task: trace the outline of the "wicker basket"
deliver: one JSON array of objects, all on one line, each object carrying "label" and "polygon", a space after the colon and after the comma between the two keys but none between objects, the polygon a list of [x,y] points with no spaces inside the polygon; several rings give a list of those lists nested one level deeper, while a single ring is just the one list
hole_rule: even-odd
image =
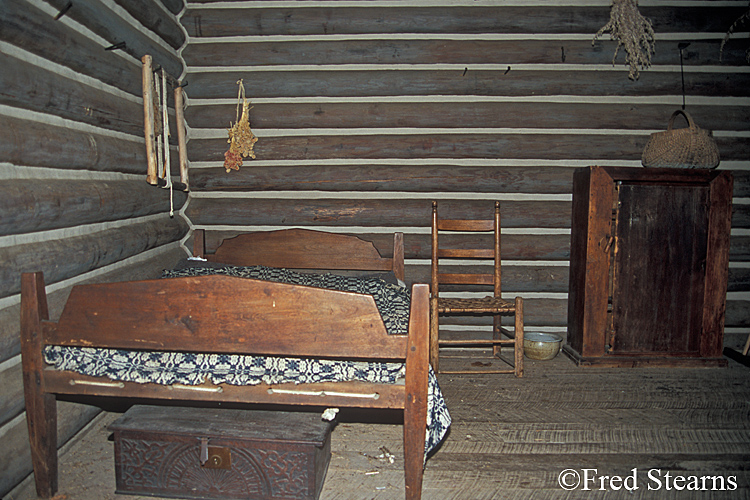
[{"label": "wicker basket", "polygon": [[[667,130],[651,134],[650,138],[642,154],[642,163],[644,167],[663,168],[698,168],[709,169],[717,167],[720,161],[718,148],[710,132],[696,126],[690,114],[683,110],[677,110],[671,116]],[[687,128],[673,129],[674,121],[678,114],[682,114],[686,119],[689,125]]]}]

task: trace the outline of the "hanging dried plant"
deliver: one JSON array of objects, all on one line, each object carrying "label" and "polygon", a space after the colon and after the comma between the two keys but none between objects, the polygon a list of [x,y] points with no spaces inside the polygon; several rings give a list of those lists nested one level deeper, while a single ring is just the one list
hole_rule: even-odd
[{"label": "hanging dried plant", "polygon": [[[735,20],[726,33],[721,43],[720,48],[720,62],[723,55],[724,47],[736,30],[747,23],[750,23],[750,7],[748,10]],[[745,54],[746,56],[746,61],[750,64],[750,49],[747,49]]]},{"label": "hanging dried plant", "polygon": [[599,30],[592,41],[592,45],[605,33],[609,32],[612,39],[618,42],[612,62],[614,66],[619,49],[624,48],[626,55],[626,62],[629,66],[629,79],[638,80],[640,69],[645,69],[651,66],[651,54],[655,52],[655,38],[651,22],[640,14],[638,7],[638,0],[612,0],[611,4],[610,21]]},{"label": "hanging dried plant", "polygon": [[[250,102],[246,99],[243,81],[242,79],[237,82],[239,86],[237,110],[237,116],[235,124],[228,129],[230,149],[225,153],[224,167],[227,173],[231,170],[238,170],[243,163],[243,158],[249,157],[255,160],[254,146],[257,141],[257,138],[250,129],[249,118]],[[242,113],[239,112],[240,106],[242,107]]]}]

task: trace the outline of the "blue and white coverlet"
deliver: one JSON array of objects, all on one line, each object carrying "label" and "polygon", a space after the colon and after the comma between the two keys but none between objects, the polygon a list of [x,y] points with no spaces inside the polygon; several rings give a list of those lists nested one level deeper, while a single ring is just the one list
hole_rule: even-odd
[{"label": "blue and white coverlet", "polygon": [[[214,384],[246,385],[294,383],[299,384],[352,381],[379,383],[398,383],[405,375],[405,363],[395,363],[223,354],[119,350],[113,349],[47,346],[44,351],[46,362],[58,369],[119,381],[169,385],[178,384],[192,386],[201,385],[208,381]],[[318,275],[260,266],[226,266],[215,268],[194,267],[163,272],[165,278],[218,274],[317,287],[372,295],[389,334],[406,334],[408,330],[410,295],[407,288],[376,278],[362,278],[328,274]],[[451,423],[451,419],[434,373],[430,367],[429,375],[427,429],[425,455],[433,451],[445,436]]]}]

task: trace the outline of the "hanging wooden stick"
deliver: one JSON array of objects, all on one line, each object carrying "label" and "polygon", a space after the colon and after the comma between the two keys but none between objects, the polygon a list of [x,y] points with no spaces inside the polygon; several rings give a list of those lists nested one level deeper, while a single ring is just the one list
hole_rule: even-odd
[{"label": "hanging wooden stick", "polygon": [[174,209],[173,188],[171,172],[171,165],[170,144],[169,140],[170,132],[169,127],[168,104],[167,79],[166,71],[162,67],[161,72],[161,78],[162,90],[161,94],[162,100],[161,104],[162,114],[162,133],[164,149],[164,158],[163,177],[166,182],[165,188],[168,188],[170,192],[170,217],[174,217]]},{"label": "hanging wooden stick", "polygon": [[154,78],[154,99],[152,105],[153,105],[154,121],[154,133],[156,141],[157,173],[158,180],[163,179],[163,170],[164,166],[163,159],[163,140],[162,113],[160,108],[161,96],[161,83],[158,78]]},{"label": "hanging wooden stick", "polygon": [[143,95],[144,117],[144,130],[146,146],[147,164],[147,182],[152,185],[158,184],[156,147],[155,142],[153,96],[154,86],[152,64],[152,57],[145,54],[142,58],[142,79]]},{"label": "hanging wooden stick", "polygon": [[[186,131],[184,115],[184,97],[181,83],[168,74],[164,69],[153,63],[151,56],[145,55],[142,59],[142,73],[144,116],[144,125],[147,159],[147,180],[150,184],[171,189],[175,188],[188,192],[188,167],[186,141]],[[180,182],[172,181],[171,170],[171,156],[170,139],[171,133],[169,125],[168,90],[171,84],[175,98],[175,114],[177,126],[177,139],[179,151]]]},{"label": "hanging wooden stick", "polygon": [[186,134],[184,112],[184,99],[182,86],[178,83],[174,90],[175,106],[175,111],[178,143],[179,157],[180,181],[184,186],[185,191],[189,191],[189,183],[186,138]]},{"label": "hanging wooden stick", "polygon": [[163,162],[162,177],[166,182],[166,187],[171,187],[171,154],[169,140],[170,132],[169,127],[168,104],[168,98],[166,73],[162,67],[161,74],[161,103],[162,122],[161,133],[163,149]]}]

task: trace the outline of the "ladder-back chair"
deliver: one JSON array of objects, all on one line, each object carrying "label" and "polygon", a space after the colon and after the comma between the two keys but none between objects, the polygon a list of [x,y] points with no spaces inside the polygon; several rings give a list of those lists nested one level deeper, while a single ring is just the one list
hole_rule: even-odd
[{"label": "ladder-back chair", "polygon": [[[438,204],[433,200],[432,212],[431,291],[430,359],[434,370],[439,373],[439,346],[455,346],[492,347],[493,355],[497,357],[503,345],[514,345],[514,365],[505,369],[465,370],[442,371],[442,373],[513,373],[518,377],[523,377],[523,298],[517,297],[512,301],[501,299],[501,262],[500,209],[499,202],[495,203],[494,220],[470,220],[440,219],[438,215]],[[441,315],[480,315],[494,315],[492,339],[478,339],[439,340],[439,320]],[[439,235],[445,232],[478,233],[487,233],[494,234],[494,244],[485,248],[463,248],[467,245],[439,246]],[[482,298],[448,298],[440,296],[440,288],[442,284],[451,285],[484,285],[493,287],[493,295]],[[458,260],[470,260],[473,259],[494,260],[492,273],[478,271],[472,266],[457,272],[444,272],[440,266]],[[511,332],[501,326],[502,315],[514,316],[514,331]],[[450,290],[458,291],[458,287],[454,286]],[[473,243],[473,239],[467,238],[465,240]]]}]

